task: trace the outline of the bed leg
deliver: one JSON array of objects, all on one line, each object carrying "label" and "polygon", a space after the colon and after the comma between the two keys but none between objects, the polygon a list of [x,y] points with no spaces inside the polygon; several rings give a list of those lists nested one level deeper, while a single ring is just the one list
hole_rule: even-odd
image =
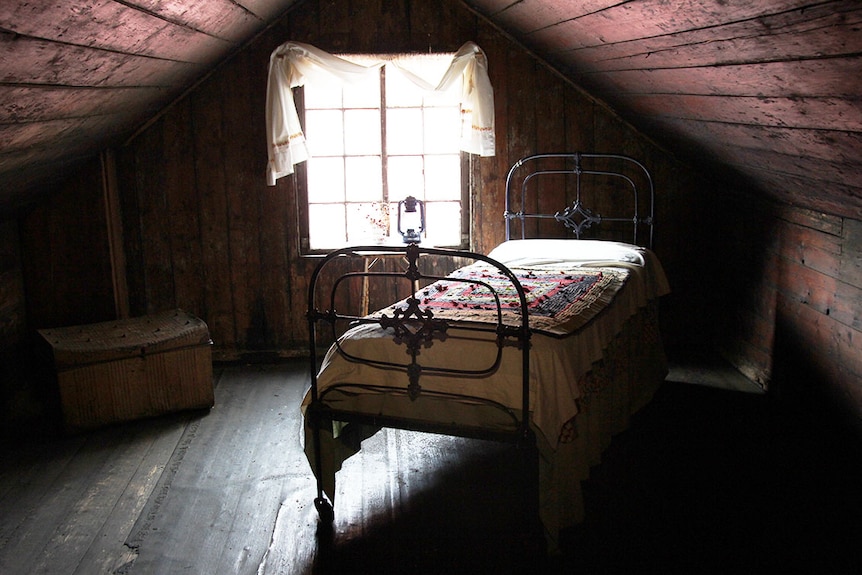
[{"label": "bed leg", "polygon": [[327,563],[331,557],[335,541],[335,532],[333,508],[330,502],[323,497],[316,497],[314,503],[319,515],[319,519],[316,529],[317,551],[317,568],[313,572],[329,573],[330,569],[327,567]]},{"label": "bed leg", "polygon": [[320,436],[320,429],[322,417],[316,404],[313,404],[308,407],[307,414],[307,422],[312,426],[313,452],[316,471],[316,482],[317,496],[314,500],[314,504],[319,516],[321,523],[330,524],[334,521],[334,512],[332,503],[324,496],[323,480],[322,476],[324,472],[322,464],[322,450]]},{"label": "bed leg", "polygon": [[332,523],[334,520],[334,510],[332,505],[324,496],[319,496],[313,500],[321,522],[328,523]]},{"label": "bed leg", "polygon": [[544,532],[539,513],[539,455],[534,436],[530,433],[517,447],[521,467],[520,480],[522,529],[519,538],[523,557],[531,560],[544,557],[547,549]]}]

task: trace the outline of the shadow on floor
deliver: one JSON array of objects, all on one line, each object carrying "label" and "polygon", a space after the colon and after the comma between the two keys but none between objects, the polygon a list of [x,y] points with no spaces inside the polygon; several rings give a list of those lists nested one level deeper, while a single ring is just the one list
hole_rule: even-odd
[{"label": "shadow on floor", "polygon": [[636,416],[630,428],[616,438],[584,486],[587,518],[583,525],[564,533],[559,554],[545,558],[527,552],[519,533],[519,518],[511,513],[512,493],[503,493],[500,478],[515,472],[505,448],[489,451],[486,446],[463,458],[464,464],[445,471],[428,492],[412,499],[407,511],[395,517],[374,517],[364,527],[337,534],[325,561],[318,561],[316,572],[505,573],[790,573],[794,572],[851,573],[862,568],[858,541],[862,541],[862,476],[857,442],[842,430],[812,414],[779,410],[768,395],[671,382],[665,383],[649,406]]},{"label": "shadow on floor", "polygon": [[777,573],[802,572],[839,573],[861,572],[859,543],[862,539],[862,471],[858,440],[825,417],[776,404],[770,396],[695,385],[667,382],[647,408],[637,416],[631,428],[617,437],[585,486],[587,521],[567,542],[565,559],[568,566],[579,565],[580,572]]}]

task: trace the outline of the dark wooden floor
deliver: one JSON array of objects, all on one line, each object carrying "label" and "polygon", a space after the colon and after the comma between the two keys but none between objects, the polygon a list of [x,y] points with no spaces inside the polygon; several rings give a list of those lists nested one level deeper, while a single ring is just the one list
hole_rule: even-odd
[{"label": "dark wooden floor", "polygon": [[[301,449],[298,405],[305,385],[304,362],[267,366],[234,366],[217,369],[216,406],[211,412],[179,415],[128,424],[68,438],[45,436],[3,445],[0,475],[0,574],[29,573],[222,574],[325,573],[537,573],[688,573],[859,572],[862,533],[862,476],[858,444],[830,421],[803,410],[781,408],[768,396],[680,382],[705,376],[703,372],[679,369],[627,431],[617,437],[585,486],[587,521],[564,535],[561,552],[549,557],[527,556],[512,502],[517,493],[505,478],[515,472],[511,449],[483,442],[403,432],[383,432],[372,438],[340,474],[334,527],[330,536],[318,536],[313,480]],[[705,373],[714,385],[715,372]]]}]

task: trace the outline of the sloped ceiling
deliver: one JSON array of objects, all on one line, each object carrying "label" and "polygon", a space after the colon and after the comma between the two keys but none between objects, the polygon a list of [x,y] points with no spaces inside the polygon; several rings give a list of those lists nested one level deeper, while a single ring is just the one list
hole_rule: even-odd
[{"label": "sloped ceiling", "polygon": [[[749,0],[745,3],[717,0],[464,0],[464,4],[486,17],[577,84],[614,107],[621,116],[679,155],[709,168],[715,177],[726,177],[785,202],[862,220],[862,4],[856,0]],[[123,139],[273,20],[298,3],[294,0],[2,0],[0,12],[0,208],[26,201],[28,191],[77,161]]]},{"label": "sloped ceiling", "polygon": [[295,4],[299,0],[1,0],[0,5],[0,211],[13,211],[17,205],[25,205],[38,187],[63,176],[69,168],[130,136],[136,129]]},{"label": "sloped ceiling", "polygon": [[612,105],[626,119],[659,142],[700,165],[711,167],[712,174],[758,189],[783,202],[862,220],[862,3],[852,0],[816,2],[809,0],[749,0],[741,3],[722,0],[582,0],[468,0],[468,4],[487,16],[586,90]]}]

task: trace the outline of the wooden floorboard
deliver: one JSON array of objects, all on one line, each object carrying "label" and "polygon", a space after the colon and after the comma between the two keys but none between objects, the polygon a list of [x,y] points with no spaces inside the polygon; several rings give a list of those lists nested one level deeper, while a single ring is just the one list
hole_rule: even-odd
[{"label": "wooden floorboard", "polygon": [[171,455],[189,416],[175,416],[147,422],[138,422],[42,443],[28,443],[4,446],[4,466],[0,530],[0,573],[80,573],[110,572],[123,563],[128,554],[124,540]]},{"label": "wooden floorboard", "polygon": [[299,407],[304,382],[283,368],[259,366],[225,369],[216,389],[217,405],[184,439],[188,446],[169,481],[160,485],[158,505],[130,538],[138,553],[130,573],[162,573],[185,572],[216,573],[257,573],[266,558],[280,517],[289,513],[291,537],[313,540],[316,517],[313,513],[314,482],[299,444]]},{"label": "wooden floorboard", "polygon": [[[371,437],[339,473],[333,528],[320,531],[313,503],[315,484],[302,450],[299,405],[307,380],[304,361],[269,366],[230,366],[217,369],[216,406],[207,413],[187,413],[121,425],[80,435],[2,446],[0,477],[0,574],[111,574],[138,575],[186,573],[264,575],[318,573],[624,573],[649,572],[722,573],[807,572],[819,566],[822,572],[861,572],[862,554],[857,548],[862,536],[862,463],[856,441],[810,410],[786,410],[766,394],[739,392],[714,371],[699,385],[669,380],[653,400],[614,441],[584,487],[587,517],[582,527],[565,532],[558,555],[542,556],[523,543],[522,520],[513,503],[520,494],[510,480],[518,471],[513,448],[487,442],[388,430]],[[673,370],[676,381],[703,370]]]}]

